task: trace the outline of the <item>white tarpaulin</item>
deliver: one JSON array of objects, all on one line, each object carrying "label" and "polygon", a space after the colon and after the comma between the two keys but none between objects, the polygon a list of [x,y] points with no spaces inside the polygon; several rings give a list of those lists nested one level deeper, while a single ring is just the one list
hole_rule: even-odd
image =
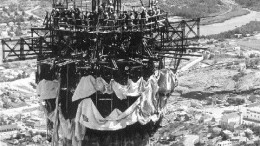
[{"label": "white tarpaulin", "polygon": [[110,115],[106,117],[102,117],[95,105],[90,98],[85,98],[87,99],[82,100],[78,107],[77,114],[75,120],[76,126],[75,133],[78,140],[82,140],[84,137],[87,128],[98,130],[112,131],[122,129],[129,125],[131,125],[138,122],[144,125],[151,121],[151,120],[155,122],[159,119],[159,115],[154,113],[158,113],[156,107],[154,100],[156,100],[155,95],[159,88],[154,87],[155,80],[152,76],[143,86],[143,91],[140,96],[128,109],[123,112],[115,108],[110,114]]},{"label": "white tarpaulin", "polygon": [[40,96],[40,100],[52,99],[56,99],[58,96],[59,84],[60,83],[56,80],[51,81],[43,79],[44,80],[42,80],[38,83],[36,91],[39,96]]},{"label": "white tarpaulin", "polygon": [[131,80],[128,81],[128,85],[122,85],[118,83],[112,79],[110,82],[111,83],[106,83],[106,81],[100,77],[99,76],[96,80],[93,76],[89,75],[90,76],[82,77],[73,95],[72,100],[73,101],[88,97],[98,91],[101,91],[99,92],[110,94],[114,92],[120,100],[125,99],[126,99],[127,96],[137,96],[141,94],[141,87],[144,81],[143,78],[141,78],[135,83]]},{"label": "white tarpaulin", "polygon": [[[90,76],[82,77],[73,95],[72,100],[73,101],[88,97],[98,91],[105,93],[110,94],[114,92],[119,99],[126,99],[127,96],[138,96],[142,94],[144,90],[144,84],[147,82],[142,78],[141,78],[135,83],[130,79],[128,80],[128,84],[126,85],[122,85],[118,83],[114,80],[112,79],[109,84],[103,79],[99,76],[96,80],[93,76],[89,75]],[[156,72],[157,75],[153,75],[149,78],[154,78],[154,83],[159,86],[159,91],[157,92],[164,93],[169,93],[173,92],[174,88],[176,85],[176,78],[175,74],[171,71],[167,69],[166,69]]]},{"label": "white tarpaulin", "polygon": [[[87,99],[82,100],[78,107],[77,114],[75,120],[75,135],[77,140],[83,140],[85,133],[87,128],[96,130],[113,131],[125,128],[126,126],[131,125],[137,122],[144,125],[151,121],[155,122],[159,119],[160,115],[160,109],[159,104],[161,100],[159,96],[158,91],[169,93],[173,91],[174,85],[176,81],[174,74],[169,70],[164,70],[166,71],[160,72],[156,75],[153,75],[146,81],[141,78],[135,83],[130,81],[127,86],[123,86],[117,83],[120,88],[117,88],[116,91],[112,88],[115,93],[119,92],[123,95],[128,96],[128,93],[137,93],[140,95],[136,101],[126,110],[123,112],[115,108],[108,117],[102,117],[95,105],[90,98],[85,98]],[[95,79],[93,78],[91,83],[93,83],[91,87],[93,89],[97,89],[95,87]],[[160,87],[158,86],[158,82],[162,86]],[[95,90],[91,93],[97,92]],[[108,84],[104,85],[108,87]],[[113,87],[114,80],[112,83]]]},{"label": "white tarpaulin", "polygon": [[[131,125],[138,122],[143,125],[144,125],[151,121],[156,122],[160,117],[165,104],[161,104],[168,98],[165,98],[168,93],[172,93],[177,82],[175,73],[174,75],[171,70],[166,69],[155,72],[146,82],[142,77],[135,83],[131,80],[129,80],[127,85],[122,85],[113,80],[108,83],[103,79],[101,77],[95,78],[91,76],[82,77],[72,97],[72,101],[83,99],[78,106],[76,116],[74,121],[76,126],[68,126],[72,124],[71,121],[65,121],[61,116],[59,117],[61,124],[62,133],[68,136],[68,129],[66,132],[66,127],[75,133],[67,138],[71,137],[76,140],[73,141],[79,144],[81,140],[83,140],[87,128],[96,130],[105,131],[113,131],[125,128],[126,126]],[[134,103],[124,111],[120,111],[119,109],[115,109],[106,117],[102,116],[93,102],[90,98],[86,98],[98,91],[109,94],[115,93],[118,98],[122,100],[127,98],[127,96],[131,96],[138,97]],[[58,87],[59,83],[56,81],[52,81],[42,80],[39,84],[37,88],[37,92],[41,97],[41,99],[46,99],[57,98],[58,92]]]}]

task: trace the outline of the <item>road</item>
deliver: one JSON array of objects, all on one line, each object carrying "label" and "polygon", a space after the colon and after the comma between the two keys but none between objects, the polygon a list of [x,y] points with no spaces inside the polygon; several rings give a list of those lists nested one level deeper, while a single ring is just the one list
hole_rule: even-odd
[{"label": "road", "polygon": [[249,10],[250,12],[249,14],[232,18],[232,19],[227,20],[221,23],[216,23],[214,24],[201,26],[201,27],[200,31],[201,35],[207,35],[216,34],[227,31],[232,30],[236,28],[246,24],[250,22],[251,21],[260,21],[260,12],[253,11]]},{"label": "road", "polygon": [[[200,33],[202,35],[207,35],[216,34],[227,31],[232,30],[236,28],[246,24],[250,22],[251,21],[260,21],[260,12],[253,11],[246,9],[247,10],[250,12],[249,14],[232,18],[232,19],[227,20],[221,23],[216,23],[208,25],[201,26]],[[239,5],[233,0],[220,0],[224,3],[229,6],[230,6],[228,11],[227,11],[223,14],[220,15],[224,15],[232,10],[232,6],[235,5]]]},{"label": "road", "polygon": [[[200,28],[200,35],[209,35],[216,34],[227,31],[232,30],[236,28],[246,24],[250,22],[251,21],[260,21],[260,12],[258,12],[246,9],[247,10],[250,12],[248,14],[236,17],[234,17],[230,19],[220,23],[216,23],[207,25],[201,25]],[[225,12],[219,15],[224,15],[230,12],[231,11],[233,6],[238,4],[233,1],[235,0],[220,0],[224,3],[228,6],[229,6],[229,9]],[[173,22],[174,21],[179,21],[183,18],[179,17],[173,17],[169,18],[169,21]]]}]

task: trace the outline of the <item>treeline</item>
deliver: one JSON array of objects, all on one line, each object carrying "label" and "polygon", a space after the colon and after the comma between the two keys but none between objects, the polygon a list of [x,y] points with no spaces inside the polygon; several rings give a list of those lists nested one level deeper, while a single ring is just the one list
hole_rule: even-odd
[{"label": "treeline", "polygon": [[161,2],[160,5],[160,6],[162,9],[167,11],[172,15],[180,16],[186,18],[191,18],[204,17],[208,16],[213,13],[217,13],[217,12],[221,11],[221,6],[222,8],[223,4],[220,0],[184,0],[182,5],[171,0],[166,0],[165,2]]},{"label": "treeline", "polygon": [[260,1],[258,0],[235,0],[235,2],[241,5],[249,7],[253,6],[259,3],[260,3]]},{"label": "treeline", "polygon": [[[157,0],[160,8],[162,10],[169,13],[171,15],[180,16],[186,18],[193,18],[209,16],[210,14],[220,12],[224,5],[221,1],[222,0]],[[123,3],[140,3],[140,1],[138,0],[122,0]],[[149,0],[142,0],[142,1],[145,6],[149,6],[148,5]]]},{"label": "treeline", "polygon": [[230,38],[234,38],[235,36],[235,34],[242,34],[242,36],[246,36],[248,34],[252,34],[256,31],[260,32],[260,22],[258,21],[251,21],[251,22],[247,24],[233,30],[227,31],[219,34],[207,36],[207,38],[212,38],[220,40],[222,40]]},{"label": "treeline", "polygon": [[235,2],[243,6],[244,7],[246,7],[253,10],[260,11],[260,0],[235,0]]}]

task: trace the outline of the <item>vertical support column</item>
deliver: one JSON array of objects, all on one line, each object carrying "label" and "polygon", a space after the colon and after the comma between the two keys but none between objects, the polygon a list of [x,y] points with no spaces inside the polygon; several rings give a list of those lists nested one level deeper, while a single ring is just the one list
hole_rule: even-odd
[{"label": "vertical support column", "polygon": [[[179,52],[180,54],[180,56],[178,57],[182,58],[182,54],[183,54],[185,50],[184,49],[184,44],[185,32],[184,34],[185,31],[186,30],[182,31],[182,37],[181,41],[182,39],[181,45],[180,49],[181,47],[181,51]],[[180,64],[181,59],[178,59],[177,63],[175,67],[175,74],[177,72],[179,64]],[[184,26],[185,28],[185,23]]]},{"label": "vertical support column", "polygon": [[88,11],[88,3],[86,2],[85,12],[86,11]]},{"label": "vertical support column", "polygon": [[[185,28],[186,26],[186,24],[185,20],[182,20],[181,23],[181,29],[183,34],[182,35],[182,48],[185,40],[186,34]],[[186,46],[186,41],[185,44]]]},{"label": "vertical support column", "polygon": [[181,29],[183,32],[184,37],[185,35],[185,23],[186,23],[183,19],[181,22]]},{"label": "vertical support column", "polygon": [[184,45],[185,33],[185,29],[183,33],[182,31],[182,41],[181,44],[182,42],[181,46],[183,52],[184,50]]},{"label": "vertical support column", "polygon": [[19,42],[20,40],[20,60],[25,60],[24,47],[24,39],[22,38],[20,38]]},{"label": "vertical support column", "polygon": [[119,13],[119,0],[114,0],[115,4],[115,8],[114,6],[115,12]]},{"label": "vertical support column", "polygon": [[[167,19],[168,25],[170,25],[169,22],[168,17],[168,13],[167,11],[165,16],[166,18],[165,17],[166,21]],[[159,21],[161,17],[162,17],[164,16],[160,16],[159,19]],[[161,14],[160,13],[160,15],[161,15]]]},{"label": "vertical support column", "polygon": [[51,42],[51,48],[47,48],[50,49],[51,49],[53,55],[54,52],[54,49],[58,49],[56,48],[54,48],[54,31],[52,30],[50,30],[50,34],[51,34],[50,38]]},{"label": "vertical support column", "polygon": [[1,40],[2,47],[0,49],[0,65],[3,64],[4,55],[4,51],[5,49],[4,50],[5,45],[4,44],[4,40]]},{"label": "vertical support column", "polygon": [[116,9],[117,11],[116,6],[117,0],[114,0],[113,3],[114,11],[117,12]]},{"label": "vertical support column", "polygon": [[[143,54],[144,47],[145,47],[143,43],[141,50],[141,63],[143,63],[143,59],[144,59]],[[141,66],[141,77],[145,76],[144,75],[143,68],[143,64]],[[142,30],[142,38],[144,38],[144,32]],[[129,106],[129,105],[128,104],[128,106]]]},{"label": "vertical support column", "polygon": [[81,13],[83,17],[83,4],[82,0],[81,1]]},{"label": "vertical support column", "polygon": [[68,74],[69,70],[69,64],[67,64],[66,67],[66,83],[67,87],[66,94],[66,112],[68,115],[68,107],[69,93],[70,89],[69,84],[69,72]]},{"label": "vertical support column", "polygon": [[197,21],[197,37],[200,38],[200,18],[198,18]]},{"label": "vertical support column", "polygon": [[31,37],[33,37],[33,31],[34,31],[32,27],[31,29]]},{"label": "vertical support column", "polygon": [[121,11],[122,4],[121,0],[119,0],[119,11]]},{"label": "vertical support column", "polygon": [[[112,92],[111,97],[111,101],[110,99],[111,108],[110,106],[111,109],[111,113],[113,110],[113,97],[114,99],[113,94]],[[112,68],[111,73],[111,81],[113,79],[114,81],[113,70]]]},{"label": "vertical support column", "polygon": [[42,56],[43,52],[42,51],[42,46],[43,38],[44,37],[40,36],[39,41],[39,56]]},{"label": "vertical support column", "polygon": [[164,48],[164,40],[163,42],[164,38],[164,31],[165,27],[162,29],[160,29],[161,41],[160,39],[161,43],[161,47]]},{"label": "vertical support column", "polygon": [[68,0],[66,0],[66,9],[68,9]]},{"label": "vertical support column", "polygon": [[61,79],[61,74],[59,71],[58,76],[58,80],[59,84],[58,87],[58,91],[57,95],[58,95],[56,99],[55,100],[55,107],[56,107],[54,111],[55,119],[53,123],[54,123],[52,138],[52,146],[57,146],[58,144],[59,138],[58,133],[59,115],[58,117],[59,113],[59,104],[60,98],[61,84],[62,80]]},{"label": "vertical support column", "polygon": [[93,13],[96,9],[96,0],[92,0],[92,11]]},{"label": "vertical support column", "polygon": [[35,50],[34,45],[33,32],[33,29],[31,29],[31,38],[32,36],[31,42],[31,46],[34,51],[34,48]]}]

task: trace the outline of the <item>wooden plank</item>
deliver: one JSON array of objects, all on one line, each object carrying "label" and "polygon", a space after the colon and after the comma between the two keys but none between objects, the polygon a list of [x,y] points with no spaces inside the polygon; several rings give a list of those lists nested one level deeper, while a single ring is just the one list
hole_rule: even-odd
[{"label": "wooden plank", "polygon": [[[20,58],[16,58],[12,59],[6,59],[2,62],[7,62],[20,61]],[[25,58],[25,60],[28,60],[37,58],[37,56],[33,56]]]},{"label": "wooden plank", "polygon": [[[25,55],[27,56],[34,55],[39,55],[35,53],[29,53]],[[11,55],[13,54],[9,55],[7,55],[11,57],[18,56],[16,55]],[[19,54],[18,54],[19,57],[21,55]]]},{"label": "wooden plank", "polygon": [[5,47],[3,43],[3,39],[1,42],[2,43],[2,47],[0,47],[0,65],[3,64],[3,60],[4,56],[3,58],[4,54],[4,49]]}]

